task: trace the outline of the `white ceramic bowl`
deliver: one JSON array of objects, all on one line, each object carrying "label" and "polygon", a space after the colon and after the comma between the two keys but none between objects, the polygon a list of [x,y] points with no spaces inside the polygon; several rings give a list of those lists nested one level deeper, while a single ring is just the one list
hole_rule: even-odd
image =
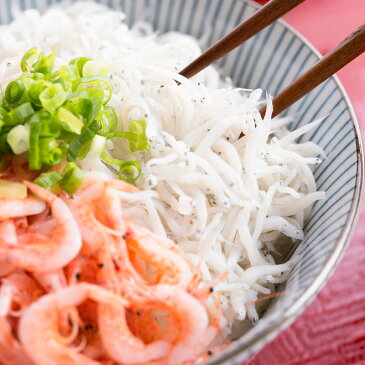
[{"label": "white ceramic bowl", "polygon": [[[302,140],[310,140],[321,146],[327,154],[327,159],[316,169],[314,174],[318,189],[327,191],[327,200],[316,203],[312,214],[305,227],[305,238],[297,247],[300,259],[298,263],[293,269],[285,287],[286,294],[271,303],[264,316],[255,327],[231,344],[226,350],[210,359],[209,364],[236,364],[252,355],[272,339],[298,316],[323,286],[338,263],[350,238],[359,209],[361,190],[363,179],[363,154],[359,128],[351,105],[343,88],[337,78],[333,77],[321,85],[285,112],[298,115],[297,122],[293,123],[292,129],[310,122],[322,116],[329,115],[317,128],[306,135]],[[218,63],[226,75],[230,75],[237,86],[249,88],[264,88],[274,95],[317,61],[320,54],[308,42],[284,22],[279,21],[273,24]],[[211,44],[255,11],[258,6],[251,2],[235,0],[102,0],[100,2],[126,12],[129,25],[140,18],[152,22],[155,28],[162,32],[174,30],[190,34],[199,38],[206,36],[206,45]],[[11,6],[17,6],[22,9],[36,7],[43,11],[57,0],[0,0],[0,24],[9,22],[11,18]]]}]

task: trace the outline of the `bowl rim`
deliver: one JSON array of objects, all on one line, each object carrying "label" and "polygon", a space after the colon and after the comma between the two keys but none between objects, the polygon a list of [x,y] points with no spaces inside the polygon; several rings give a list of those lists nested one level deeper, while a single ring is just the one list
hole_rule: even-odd
[{"label": "bowl rim", "polygon": [[[343,257],[346,250],[350,243],[360,215],[363,200],[364,182],[364,149],[361,130],[357,118],[354,108],[345,89],[337,75],[333,75],[332,78],[335,82],[345,102],[350,115],[355,134],[356,151],[358,164],[358,168],[355,186],[360,186],[355,193],[350,212],[347,218],[346,223],[340,233],[341,238],[337,242],[336,246],[321,271],[313,282],[302,294],[288,311],[280,313],[278,317],[272,320],[268,323],[266,328],[240,346],[240,340],[238,339],[235,346],[230,346],[225,350],[218,354],[210,360],[205,363],[208,365],[220,365],[225,363],[234,364],[248,360],[258,353],[261,349],[275,338],[280,333],[291,325],[315,298],[320,291],[325,285]],[[317,60],[323,57],[319,51],[313,44],[291,25],[282,19],[278,19],[277,22],[284,26],[290,32],[304,43],[317,58]],[[262,6],[255,1],[251,0],[238,0],[243,3],[245,2],[257,9]],[[250,349],[249,353],[245,354],[246,349]],[[265,338],[268,341],[261,341]]]}]

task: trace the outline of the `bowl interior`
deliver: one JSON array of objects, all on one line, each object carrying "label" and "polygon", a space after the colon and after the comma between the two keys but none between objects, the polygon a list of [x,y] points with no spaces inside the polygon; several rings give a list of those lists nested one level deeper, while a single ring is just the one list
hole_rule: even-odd
[{"label": "bowl interior", "polygon": [[[222,353],[208,361],[212,364],[225,362],[234,363],[247,358],[269,341],[298,315],[324,284],[341,256],[350,234],[358,211],[363,175],[361,138],[354,113],[342,87],[336,78],[331,78],[325,82],[290,108],[284,114],[296,114],[296,120],[290,127],[294,129],[321,117],[326,117],[316,128],[303,137],[302,141],[310,140],[322,147],[328,156],[315,170],[314,174],[318,190],[326,190],[328,199],[316,203],[311,216],[305,227],[305,239],[290,251],[288,255],[292,254],[295,249],[299,257],[298,263],[293,269],[285,286],[285,294],[271,303],[263,319],[251,330],[236,341]],[[224,75],[229,75],[237,86],[248,88],[261,88],[274,95],[281,90],[318,60],[318,54],[315,49],[283,22],[276,22],[217,63]],[[117,9],[123,10],[127,15],[127,22],[131,25],[137,20],[146,20],[152,22],[154,28],[162,32],[173,30],[193,35],[201,40],[203,49],[217,40],[255,11],[258,6],[254,3],[237,0],[101,0],[100,2]],[[0,0],[0,24],[7,24],[12,18],[11,8],[15,6],[21,9],[35,7],[42,10],[59,1],[53,0]]]}]

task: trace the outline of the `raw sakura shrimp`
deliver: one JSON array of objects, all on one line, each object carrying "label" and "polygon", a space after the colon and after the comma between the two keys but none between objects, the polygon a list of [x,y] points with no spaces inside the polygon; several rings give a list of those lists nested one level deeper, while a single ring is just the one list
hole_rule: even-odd
[{"label": "raw sakura shrimp", "polygon": [[190,264],[183,255],[182,253],[176,251],[180,250],[176,248],[173,249],[162,246],[155,238],[151,232],[130,222],[129,221],[126,237],[127,248],[137,253],[137,256],[154,268],[156,272],[154,276],[154,283],[165,284],[178,285],[183,288],[186,288],[194,278],[194,273]]},{"label": "raw sakura shrimp", "polygon": [[66,346],[58,330],[58,324],[59,314],[63,311],[70,308],[75,308],[87,300],[90,299],[99,303],[106,303],[119,307],[123,307],[128,304],[124,299],[104,289],[92,284],[81,283],[44,296],[27,308],[20,321],[19,328],[19,336],[24,348],[32,360],[39,365],[60,365],[64,364],[71,365],[99,365],[100,363],[89,358],[82,354],[77,352],[73,347]]},{"label": "raw sakura shrimp", "polygon": [[17,236],[19,244],[15,246],[7,244],[0,240],[0,260],[8,264],[15,265],[26,270],[33,272],[42,272],[53,271],[66,265],[77,255],[81,248],[81,236],[77,225],[69,209],[63,200],[46,190],[32,183],[25,182],[29,189],[51,205],[52,217],[57,223],[51,235],[47,236],[31,232],[25,232]]},{"label": "raw sakura shrimp", "polygon": [[15,315],[12,312],[12,307],[14,303],[21,308],[17,311],[17,315],[42,294],[42,290],[36,282],[23,272],[19,271],[10,275],[5,279],[2,280],[2,284],[0,290],[0,363],[7,365],[33,365],[33,363],[13,334],[13,329],[11,323],[7,317],[10,315]]},{"label": "raw sakura shrimp", "polygon": [[125,364],[146,363],[153,360],[165,358],[167,364],[181,364],[195,354],[195,347],[208,327],[208,316],[202,304],[179,287],[167,285],[156,285],[153,289],[131,300],[131,309],[138,310],[152,310],[169,314],[166,327],[170,327],[167,331],[166,339],[159,340],[146,344],[133,335],[127,324],[124,308],[119,307],[114,304],[104,303],[99,304],[98,314],[99,318],[98,323],[103,344],[110,357]]},{"label": "raw sakura shrimp", "polygon": [[36,198],[32,197],[28,197],[24,199],[10,199],[0,198],[0,220],[5,220],[5,219],[35,215],[39,214],[45,210],[46,206],[45,202]]}]

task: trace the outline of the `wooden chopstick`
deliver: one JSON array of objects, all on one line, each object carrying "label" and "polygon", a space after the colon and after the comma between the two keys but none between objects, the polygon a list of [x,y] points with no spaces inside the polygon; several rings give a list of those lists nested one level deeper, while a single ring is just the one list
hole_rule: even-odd
[{"label": "wooden chopstick", "polygon": [[[324,81],[364,52],[365,52],[365,24],[363,24],[354,32],[344,40],[340,44],[321,59],[312,67],[299,78],[277,95],[273,100],[273,112],[272,117],[274,117],[319,85]],[[260,111],[261,116],[263,117],[267,107],[263,107]]]},{"label": "wooden chopstick", "polygon": [[180,75],[190,78],[205,68],[237,47],[260,31],[285,14],[305,0],[271,0],[257,11],[250,17],[211,47],[200,56],[181,71]]}]

